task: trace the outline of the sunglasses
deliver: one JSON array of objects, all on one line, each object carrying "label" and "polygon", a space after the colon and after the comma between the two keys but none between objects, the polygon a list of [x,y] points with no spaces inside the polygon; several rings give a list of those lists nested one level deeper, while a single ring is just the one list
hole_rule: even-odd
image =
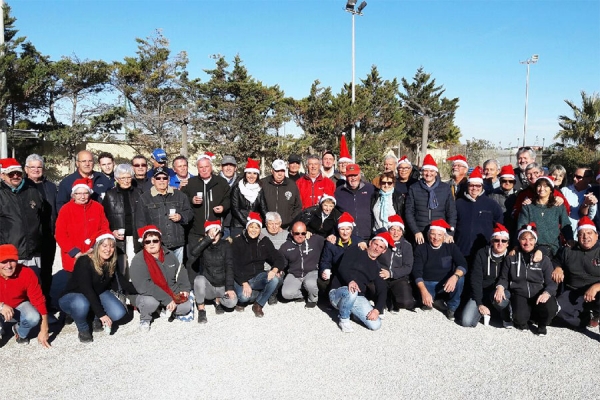
[{"label": "sunglasses", "polygon": [[160,243],[160,240],[158,239],[151,239],[153,240],[147,239],[149,240],[144,240],[144,244],[148,245],[149,244],[155,244]]},{"label": "sunglasses", "polygon": [[133,164],[133,167],[138,167],[136,168],[143,167],[147,167],[147,164]]},{"label": "sunglasses", "polygon": [[506,239],[494,239],[493,242],[496,243],[508,243],[508,240]]},{"label": "sunglasses", "polygon": [[578,175],[574,175],[574,178],[578,180],[580,180],[584,178],[584,176]]},{"label": "sunglasses", "polygon": [[23,172],[19,171],[11,171],[6,174],[8,177],[13,178],[17,176],[19,177],[23,176]]},{"label": "sunglasses", "polygon": [[160,177],[155,177],[154,179],[159,181],[161,180],[165,180],[165,181],[169,179],[168,177],[164,177],[163,175],[162,177],[158,176]]},{"label": "sunglasses", "polygon": [[307,232],[305,231],[303,232],[293,232],[293,235],[296,236],[306,236]]},{"label": "sunglasses", "polygon": [[516,182],[512,180],[501,180],[500,183],[503,184],[508,183],[513,184]]},{"label": "sunglasses", "polygon": [[382,181],[380,182],[382,186],[385,185],[393,185],[393,182],[391,181]]}]

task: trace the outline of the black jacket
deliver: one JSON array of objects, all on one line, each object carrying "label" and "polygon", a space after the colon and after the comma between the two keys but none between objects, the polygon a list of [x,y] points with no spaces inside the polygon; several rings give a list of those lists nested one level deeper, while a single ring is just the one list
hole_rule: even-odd
[{"label": "black jacket", "polygon": [[309,232],[316,234],[325,238],[330,235],[336,235],[337,231],[337,226],[339,218],[342,214],[337,208],[334,208],[327,218],[324,221],[321,216],[322,212],[320,206],[316,205],[305,209],[300,212],[292,222],[291,225],[298,221],[304,222]]},{"label": "black jacket", "polygon": [[437,180],[439,184],[435,191],[438,204],[436,208],[432,209],[428,208],[429,194],[421,185],[421,181],[415,183],[410,186],[406,202],[405,219],[405,224],[412,234],[420,233],[426,234],[425,230],[433,220],[444,219],[451,227],[455,227],[457,218],[455,202],[449,185],[440,181],[438,176]]},{"label": "black jacket", "polygon": [[389,247],[377,260],[381,267],[382,268],[390,271],[390,278],[391,280],[409,277],[412,271],[414,259],[412,245],[403,237],[397,242],[395,242],[395,248],[393,251]]},{"label": "black jacket", "polygon": [[0,184],[0,244],[13,244],[18,250],[20,259],[30,259],[33,257],[41,255],[42,233],[42,219],[44,212],[44,201],[40,193],[30,180],[24,179],[21,186],[15,191],[2,180]]},{"label": "black jacket", "polygon": [[489,245],[477,251],[470,273],[471,296],[478,306],[483,305],[483,292],[486,291],[494,290],[498,279],[500,275],[505,256],[493,256]]},{"label": "black jacket", "polygon": [[248,237],[245,229],[244,232],[233,239],[232,245],[232,249],[234,269],[234,279],[240,285],[261,273],[265,271],[264,267],[265,261],[274,268],[282,269],[285,262],[282,255],[275,249],[269,238],[265,237],[252,239]]},{"label": "black jacket", "polygon": [[44,206],[42,218],[42,234],[45,240],[52,240],[54,237],[57,214],[56,201],[57,191],[57,187],[53,182],[49,181],[46,177],[42,177],[42,181],[36,183],[31,180],[31,184],[35,186],[40,193],[44,201]]},{"label": "black jacket", "polygon": [[234,282],[233,265],[232,248],[230,244],[227,240],[221,239],[215,244],[208,236],[204,236],[201,240],[188,245],[193,247],[190,249],[192,257],[198,257],[202,256],[203,264],[203,271],[202,275],[209,281],[212,286],[217,287],[225,287],[225,291],[234,290]]},{"label": "black jacket", "polygon": [[[187,185],[180,190],[187,196],[193,211],[193,223],[190,230],[190,233],[197,236],[205,236],[204,224],[207,220],[212,221],[223,218],[230,209],[230,187],[225,179],[214,174],[206,185],[203,179],[198,176],[189,178]],[[192,203],[193,198],[198,192],[203,192],[203,200],[202,204],[198,205]],[[213,209],[217,206],[223,206],[223,212],[216,215]]]},{"label": "black jacket", "polygon": [[325,243],[325,239],[318,235],[314,235],[307,239],[301,244],[296,243],[290,234],[286,242],[280,247],[279,251],[285,259],[284,268],[287,269],[287,272],[297,278],[301,278],[305,277],[307,273],[318,270],[321,256]]},{"label": "black jacket", "polygon": [[[138,204],[142,195],[142,190],[132,186],[130,189],[124,190],[117,186],[107,191],[102,202],[106,216],[109,222],[110,230],[125,229],[125,236],[133,236],[134,240],[134,249],[136,253],[141,250],[141,246],[138,241],[138,236],[135,224],[135,215]],[[116,243],[117,248],[124,253],[125,251],[125,241],[118,240]],[[126,202],[130,207],[126,210],[125,208]],[[129,197],[127,203],[126,201],[125,196]],[[129,225],[125,222],[129,221]]]},{"label": "black jacket", "polygon": [[514,256],[507,256],[504,260],[500,278],[497,283],[513,293],[528,298],[532,298],[538,296],[544,291],[548,292],[551,296],[556,296],[557,284],[550,278],[554,268],[548,257],[543,256],[542,261],[536,263],[531,261],[533,253],[525,254],[519,250]]},{"label": "black jacket", "polygon": [[250,212],[258,212],[263,220],[265,220],[265,216],[268,211],[264,191],[261,189],[253,203],[250,203],[241,192],[239,185],[238,183],[234,184],[231,190],[231,212],[232,214],[231,227],[245,228],[248,216]]},{"label": "black jacket", "polygon": [[281,184],[275,184],[272,175],[262,179],[262,191],[264,194],[268,211],[277,212],[281,216],[283,229],[287,229],[298,214],[302,209],[302,205],[297,185],[290,178],[285,178]]},{"label": "black jacket", "polygon": [[565,276],[564,282],[568,289],[580,289],[600,282],[600,244],[596,243],[591,249],[587,250],[582,249],[579,244],[573,247],[562,247],[558,252],[553,261],[554,268],[559,267],[563,269]]}]

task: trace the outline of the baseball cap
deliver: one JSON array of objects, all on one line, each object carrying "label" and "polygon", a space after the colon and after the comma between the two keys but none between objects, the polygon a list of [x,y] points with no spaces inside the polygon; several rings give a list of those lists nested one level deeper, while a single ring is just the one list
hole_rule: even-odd
[{"label": "baseball cap", "polygon": [[302,160],[300,156],[296,154],[291,154],[288,158],[288,163],[296,163],[300,164]]},{"label": "baseball cap", "polygon": [[357,164],[348,164],[346,168],[346,176],[355,175],[359,175],[361,171],[359,165]]},{"label": "baseball cap", "polygon": [[272,164],[272,168],[274,171],[278,171],[285,170],[286,168],[285,162],[281,159],[275,159]]},{"label": "baseball cap", "polygon": [[166,169],[161,167],[159,167],[154,170],[153,177],[155,177],[162,174],[162,175],[166,175],[168,177],[169,175]]},{"label": "baseball cap", "polygon": [[158,162],[166,162],[167,160],[167,156],[166,151],[160,148],[156,148],[152,153],[152,158]]},{"label": "baseball cap", "polygon": [[237,166],[237,164],[236,160],[233,156],[229,155],[224,155],[221,162],[221,165],[231,164]]}]

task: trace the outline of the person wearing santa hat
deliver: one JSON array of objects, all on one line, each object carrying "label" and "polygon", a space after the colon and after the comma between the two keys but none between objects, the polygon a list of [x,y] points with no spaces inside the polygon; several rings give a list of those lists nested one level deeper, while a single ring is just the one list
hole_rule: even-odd
[{"label": "person wearing santa hat", "polygon": [[493,200],[501,207],[503,214],[503,218],[504,224],[510,232],[516,232],[516,222],[513,218],[512,213],[517,197],[518,192],[515,188],[516,177],[512,165],[506,165],[501,168],[498,178],[501,187],[494,189],[494,191],[488,196]]},{"label": "person wearing santa hat", "polygon": [[405,227],[404,222],[400,216],[396,214],[388,217],[389,226],[388,230],[395,244],[395,249],[389,248],[377,259],[381,267],[380,276],[386,281],[388,288],[388,310],[393,313],[397,313],[401,307],[410,310],[414,310],[416,303],[413,294],[412,285],[410,277],[412,270],[414,259],[412,246],[403,236]]},{"label": "person wearing santa hat", "polygon": [[250,212],[258,212],[263,219],[268,210],[265,194],[263,190],[263,183],[259,180],[260,169],[259,162],[248,157],[246,166],[242,178],[231,188],[231,211],[232,215],[231,228],[231,237],[239,236],[244,229]]},{"label": "person wearing santa hat", "polygon": [[131,281],[138,293],[135,304],[140,314],[140,323],[139,328],[141,332],[149,332],[154,314],[158,309],[165,309],[170,316],[169,321],[173,320],[176,316],[185,316],[190,314],[193,309],[189,297],[191,286],[187,276],[181,270],[181,264],[174,252],[162,244],[164,235],[156,225],[149,225],[138,228],[138,236],[144,248],[134,256],[130,270]]},{"label": "person wearing santa hat", "polygon": [[424,159],[422,169],[423,178],[416,183],[410,186],[405,206],[405,214],[404,219],[409,230],[416,244],[424,244],[426,231],[432,221],[440,219],[447,221],[451,228],[445,239],[446,242],[453,242],[454,227],[456,224],[456,210],[454,198],[449,185],[441,181],[438,175],[438,169],[437,164],[431,155],[427,154]]},{"label": "person wearing santa hat", "polygon": [[352,232],[355,225],[354,218],[347,212],[340,215],[337,221],[337,234],[328,236],[321,257],[319,264],[319,277],[317,282],[321,294],[328,293],[331,283],[332,275],[335,276],[339,267],[339,263],[348,248],[352,246],[357,246],[363,250],[367,250],[367,242]]},{"label": "person wearing santa hat", "polygon": [[458,246],[470,265],[473,258],[478,250],[486,246],[492,233],[496,223],[503,223],[503,214],[501,208],[496,202],[485,195],[483,188],[483,178],[481,169],[478,165],[472,172],[468,179],[467,190],[464,195],[456,200],[457,221],[454,238],[455,242]]},{"label": "person wearing santa hat", "polygon": [[[406,155],[405,155],[398,160],[396,168],[398,173],[398,177],[395,186],[395,191],[401,194],[405,197],[407,196],[409,187],[418,181],[419,171],[415,169]],[[412,175],[417,175],[416,178]]]},{"label": "person wearing santa hat", "polygon": [[93,182],[89,179],[83,178],[74,181],[71,191],[71,200],[60,209],[56,224],[56,240],[61,250],[62,268],[69,277],[78,258],[93,251],[94,235],[99,231],[109,230],[109,223],[105,215],[103,207],[98,202],[91,200]]},{"label": "person wearing santa hat", "polygon": [[[329,298],[331,305],[338,310],[338,325],[343,333],[349,333],[354,330],[349,318],[352,314],[370,330],[378,330],[381,326],[381,320],[380,316],[383,312],[386,304],[387,286],[380,274],[380,266],[376,259],[383,254],[388,247],[394,247],[394,242],[388,232],[382,232],[372,238],[366,251],[357,247],[349,247],[340,263],[337,273],[333,278]],[[366,296],[368,285],[373,291],[375,307],[372,306]]]},{"label": "person wearing santa hat", "polygon": [[522,226],[532,222],[536,224],[538,230],[537,245],[544,254],[551,258],[559,250],[561,239],[561,234],[570,245],[574,245],[573,236],[573,230],[566,210],[564,204],[558,205],[554,193],[554,181],[552,177],[544,176],[540,176],[532,186],[534,193],[531,203],[523,206],[518,218],[518,226]]},{"label": "person wearing santa hat", "polygon": [[444,241],[450,226],[446,221],[439,219],[431,222],[427,235],[428,241],[416,247],[414,255],[414,260],[412,276],[420,292],[423,310],[430,310],[434,307],[443,312],[449,320],[454,320],[455,313],[459,306],[464,285],[464,277],[467,272],[467,263],[459,248],[453,243],[445,243]]},{"label": "person wearing santa hat", "polygon": [[37,277],[33,271],[22,264],[18,263],[19,254],[17,248],[11,244],[1,244],[0,249],[0,281],[2,285],[0,292],[0,337],[4,336],[6,324],[14,319],[18,322],[12,326],[17,344],[29,344],[28,336],[31,329],[39,325],[40,331],[37,337],[39,343],[44,347],[49,348],[49,329],[48,314],[46,306],[46,300],[43,294]]},{"label": "person wearing santa hat", "polygon": [[579,220],[577,230],[577,245],[570,247],[562,247],[553,261],[554,270],[552,274],[552,279],[559,284],[564,284],[565,290],[557,299],[560,307],[557,317],[573,327],[579,329],[585,329],[585,326],[598,327],[598,317],[600,313],[600,266],[598,262],[600,258],[600,246],[598,242],[598,234],[596,226],[589,217],[585,216]]},{"label": "person wearing santa hat", "polygon": [[509,254],[505,258],[499,279],[497,283],[494,299],[497,303],[501,303],[509,297],[505,292],[510,288],[510,299],[513,323],[515,328],[522,331],[528,329],[528,323],[535,314],[538,323],[537,334],[544,337],[547,333],[547,327],[558,312],[558,305],[556,298],[557,284],[552,278],[553,266],[549,259],[546,255],[537,263],[534,258],[539,231],[533,222],[520,227],[517,236],[519,245],[514,255]]},{"label": "person wearing santa hat", "polygon": [[215,314],[220,315],[225,313],[223,307],[230,309],[234,308],[237,303],[237,297],[234,290],[233,259],[230,243],[222,238],[222,226],[220,221],[205,221],[205,228],[206,236],[197,242],[188,244],[191,248],[189,253],[196,257],[202,257],[203,271],[194,279],[194,290],[195,300],[198,310],[198,323],[206,323],[207,319],[205,307],[205,300],[214,300],[215,308]]},{"label": "person wearing santa hat", "polygon": [[[246,229],[239,235],[233,238],[232,247],[234,266],[234,286],[238,299],[238,305],[234,308],[239,312],[244,311],[246,303],[253,302],[252,310],[256,317],[262,318],[264,314],[263,308],[272,294],[277,288],[280,282],[279,271],[283,268],[285,261],[280,252],[276,250],[268,237],[260,237],[261,230],[263,225],[261,215],[255,212],[249,212],[246,224]],[[267,272],[264,267],[266,261],[272,268]]]},{"label": "person wearing santa hat", "polygon": [[[115,238],[108,228],[98,230],[92,237],[92,251],[78,258],[75,264],[73,272],[58,303],[62,311],[71,316],[77,327],[79,340],[83,343],[88,343],[93,341],[92,331],[99,332],[105,329],[110,332],[117,321],[121,320],[127,313],[126,306],[110,290],[124,294],[136,294],[135,289],[131,283],[125,279],[118,270],[116,253]],[[92,328],[87,322],[93,318]]]},{"label": "person wearing santa hat", "polygon": [[469,167],[465,156],[459,154],[448,158],[447,161],[452,161],[451,171],[451,179],[447,183],[450,185],[453,197],[456,199],[464,195],[467,189],[467,174]]},{"label": "person wearing santa hat", "polygon": [[342,213],[336,206],[336,201],[335,197],[325,194],[319,199],[319,204],[301,211],[294,220],[292,224],[298,221],[304,222],[308,230],[312,234],[316,234],[326,238],[330,238],[335,239],[337,222]]},{"label": "person wearing santa hat", "polygon": [[493,310],[499,312],[505,328],[512,328],[512,325],[509,308],[508,308],[510,296],[509,291],[505,291],[505,298],[499,303],[494,300],[496,286],[509,245],[509,231],[503,224],[496,223],[488,245],[478,251],[474,259],[470,272],[470,287],[471,289],[470,298],[463,310],[461,324],[464,327],[476,327],[483,316],[484,318],[484,324],[488,324]]},{"label": "person wearing santa hat", "polygon": [[307,157],[306,165],[307,169],[306,174],[301,177],[296,181],[299,191],[302,203],[302,208],[305,209],[317,205],[321,197],[325,194],[330,196],[334,195],[336,183],[335,185],[332,180],[324,177],[321,173],[321,160],[315,155],[311,155]]},{"label": "person wearing santa hat", "polygon": [[19,263],[31,267],[38,277],[41,277],[42,222],[44,214],[52,210],[46,210],[43,198],[32,182],[24,178],[23,169],[16,159],[12,158],[0,159],[0,168],[2,180],[0,182],[0,244],[12,244],[16,246],[19,252]]},{"label": "person wearing santa hat", "polygon": [[354,162],[349,152],[346,139],[346,134],[342,132],[342,136],[340,140],[340,155],[338,159],[338,169],[330,179],[333,181],[336,188],[344,184],[346,179],[346,168],[348,164],[352,164]]}]

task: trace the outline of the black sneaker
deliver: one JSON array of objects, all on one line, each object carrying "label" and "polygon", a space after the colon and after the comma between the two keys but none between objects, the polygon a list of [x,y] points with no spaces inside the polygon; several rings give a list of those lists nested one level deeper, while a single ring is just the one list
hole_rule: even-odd
[{"label": "black sneaker", "polygon": [[236,305],[235,307],[235,311],[238,312],[243,312],[245,311],[245,307],[241,305]]},{"label": "black sneaker", "polygon": [[423,305],[419,308],[423,311],[430,311],[434,308],[433,307],[429,307],[425,305]]},{"label": "black sneaker", "polygon": [[64,324],[67,325],[71,325],[74,321],[72,317],[68,314],[66,314],[64,320]]},{"label": "black sneaker", "polygon": [[277,294],[275,293],[269,297],[268,302],[269,305],[276,305],[278,302]]},{"label": "black sneaker", "polygon": [[92,328],[93,332],[102,332],[103,330],[103,325],[101,321],[96,319],[95,318],[92,324]]},{"label": "black sneaker", "polygon": [[206,310],[198,310],[198,323],[202,324],[207,323]]},{"label": "black sneaker", "polygon": [[215,307],[215,312],[217,315],[221,315],[225,313],[225,311],[222,306],[221,304],[216,304]]},{"label": "black sneaker", "polygon": [[89,343],[93,342],[93,337],[91,333],[89,332],[82,332],[80,331],[78,335],[78,337],[81,343]]},{"label": "black sneaker", "polygon": [[546,326],[540,325],[538,327],[538,335],[541,336],[546,336],[547,334],[547,330]]},{"label": "black sneaker", "polygon": [[454,321],[455,319],[455,312],[449,309],[448,309],[445,314],[447,319],[451,321]]},{"label": "black sneaker", "polygon": [[12,329],[17,343],[20,344],[29,344],[29,338],[21,338],[18,334],[17,327],[18,329],[18,324],[14,324]]},{"label": "black sneaker", "polygon": [[318,303],[314,302],[307,301],[306,305],[305,303],[305,308],[310,309],[315,308],[317,304]]},{"label": "black sneaker", "polygon": [[448,311],[448,308],[446,304],[443,300],[439,299],[438,299],[433,302],[433,307],[437,309],[439,311],[444,312]]}]

